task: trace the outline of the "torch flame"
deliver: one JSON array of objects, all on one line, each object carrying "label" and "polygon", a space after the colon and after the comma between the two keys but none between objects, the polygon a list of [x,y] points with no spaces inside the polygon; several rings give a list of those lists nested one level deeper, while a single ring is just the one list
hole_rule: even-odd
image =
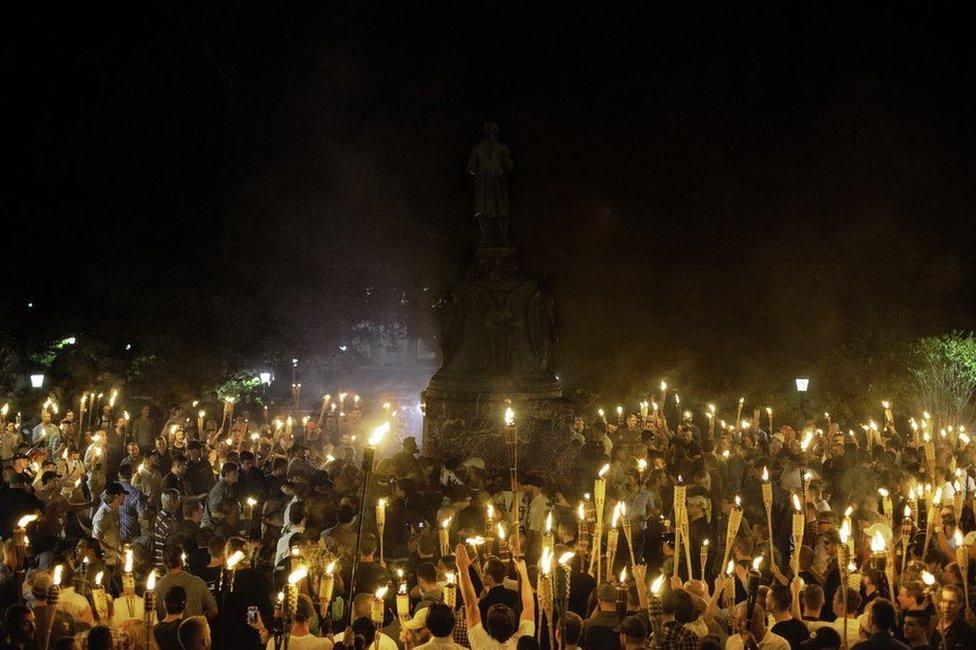
[{"label": "torch flame", "polygon": [[231,570],[235,569],[236,565],[244,558],[244,553],[239,550],[234,552],[231,556],[227,558],[226,563],[227,569]]},{"label": "torch flame", "polygon": [[655,595],[659,595],[661,591],[664,582],[665,576],[662,574],[657,577],[652,583],[650,588],[652,593]]},{"label": "torch flame", "polygon": [[[382,600],[386,595],[388,591],[389,587],[385,585],[376,590],[375,595],[376,600]],[[448,574],[451,575],[453,578],[453,574]]]},{"label": "torch flame", "polygon": [[962,532],[958,527],[955,531],[953,537],[957,548],[958,547],[963,545],[964,538]]},{"label": "torch flame", "polygon": [[63,567],[64,566],[60,564],[55,567],[53,574],[52,581],[55,586],[60,586],[62,579]]},{"label": "torch flame", "polygon": [[758,556],[753,560],[752,564],[752,568],[754,571],[758,571],[763,559],[762,556]]},{"label": "torch flame", "polygon": [[385,422],[374,429],[369,438],[368,441],[369,446],[374,447],[379,445],[386,433],[390,432],[390,426],[389,422]]},{"label": "torch flame", "polygon": [[25,528],[30,523],[38,519],[39,515],[35,514],[28,514],[20,518],[17,523],[17,528]]},{"label": "torch flame", "polygon": [[885,487],[884,489],[883,487],[878,489],[878,493],[884,498],[885,498],[889,497],[889,492]]},{"label": "torch flame", "polygon": [[850,525],[849,521],[845,518],[839,531],[839,535],[841,543],[845,545],[847,544],[850,537],[851,531]]},{"label": "torch flame", "polygon": [[288,577],[288,581],[290,585],[295,585],[304,578],[308,575],[308,569],[305,565],[301,565],[293,571],[291,573]]},{"label": "torch flame", "polygon": [[769,476],[768,467],[764,466],[763,472],[762,475],[762,479],[765,483],[769,481]]},{"label": "torch flame", "polygon": [[936,582],[935,576],[926,570],[923,570],[921,574],[922,580],[925,585],[929,587],[933,586]]},{"label": "torch flame", "polygon": [[128,573],[132,573],[133,569],[133,552],[131,548],[126,548],[124,554],[124,571]]},{"label": "torch flame", "polygon": [[619,575],[619,581],[621,584],[626,583],[627,579],[627,571],[626,567],[627,566],[623,567]]},{"label": "torch flame", "polygon": [[886,547],[886,542],[884,537],[879,530],[872,537],[870,544],[871,551],[874,553],[880,553],[884,551]]},{"label": "torch flame", "polygon": [[621,513],[621,508],[622,502],[618,502],[615,507],[612,515],[611,524],[611,528],[616,528],[618,524]]},{"label": "torch flame", "polygon": [[547,514],[545,522],[545,529],[546,533],[551,533],[552,531],[553,517],[551,509]]},{"label": "torch flame", "polygon": [[603,478],[609,470],[610,466],[608,462],[607,464],[603,465],[600,470],[599,469],[598,476],[599,478]]},{"label": "torch flame", "polygon": [[729,560],[729,561],[726,567],[726,575],[730,576],[734,573],[735,564],[734,560]]},{"label": "torch flame", "polygon": [[575,556],[575,552],[571,551],[566,551],[560,556],[557,563],[564,566]]},{"label": "torch flame", "polygon": [[793,494],[792,497],[793,504],[795,509],[798,513],[803,511],[802,510],[802,509],[799,497],[795,494]]},{"label": "torch flame", "polygon": [[147,578],[146,585],[146,591],[152,591],[155,589],[157,578],[155,568],[150,573]]},{"label": "torch flame", "polygon": [[502,541],[506,539],[506,533],[504,525],[500,521],[497,525],[498,538]]},{"label": "torch flame", "polygon": [[96,574],[95,579],[95,585],[99,586],[103,583],[102,582],[104,575],[104,571],[100,571]]}]

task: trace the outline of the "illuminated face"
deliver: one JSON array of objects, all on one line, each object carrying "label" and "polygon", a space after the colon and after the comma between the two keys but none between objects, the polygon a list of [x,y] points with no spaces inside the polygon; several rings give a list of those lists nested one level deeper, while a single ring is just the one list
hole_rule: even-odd
[{"label": "illuminated face", "polygon": [[636,429],[638,421],[637,416],[633,414],[627,415],[626,422],[628,429]]},{"label": "illuminated face", "polygon": [[961,610],[960,604],[955,593],[948,590],[942,590],[939,607],[942,615],[946,620],[953,620],[957,618]]},{"label": "illuminated face", "polygon": [[923,635],[923,630],[916,618],[912,617],[906,617],[903,624],[903,633],[906,640],[912,641],[920,639]]},{"label": "illuminated face", "polygon": [[908,609],[915,604],[914,599],[910,596],[905,588],[900,588],[898,594],[897,600],[899,605],[903,610]]}]

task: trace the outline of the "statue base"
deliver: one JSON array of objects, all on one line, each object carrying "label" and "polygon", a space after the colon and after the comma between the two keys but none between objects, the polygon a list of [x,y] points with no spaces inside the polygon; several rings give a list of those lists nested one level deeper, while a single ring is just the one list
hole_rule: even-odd
[{"label": "statue base", "polygon": [[[474,455],[486,459],[506,462],[507,455],[499,453],[505,406],[510,404],[515,411],[520,434],[529,449],[538,445],[551,449],[557,432],[566,431],[572,416],[572,407],[562,399],[562,389],[551,368],[555,301],[538,282],[521,274],[518,267],[516,249],[509,246],[482,246],[478,248],[468,277],[447,293],[436,307],[441,323],[442,368],[432,377],[425,393],[424,452],[441,458],[455,456],[460,459]],[[545,455],[532,454],[544,461]]]}]

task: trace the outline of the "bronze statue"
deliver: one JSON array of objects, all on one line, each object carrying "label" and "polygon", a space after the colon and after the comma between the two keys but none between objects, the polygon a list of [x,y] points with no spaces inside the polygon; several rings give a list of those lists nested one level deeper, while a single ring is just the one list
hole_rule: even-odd
[{"label": "bronze statue", "polygon": [[484,127],[486,137],[473,148],[470,156],[467,170],[475,179],[475,215],[478,219],[481,230],[483,245],[491,245],[494,239],[489,226],[489,222],[497,222],[498,231],[498,239],[502,245],[508,245],[509,206],[508,201],[507,175],[513,168],[508,147],[497,140],[498,126],[493,122],[487,122]]}]

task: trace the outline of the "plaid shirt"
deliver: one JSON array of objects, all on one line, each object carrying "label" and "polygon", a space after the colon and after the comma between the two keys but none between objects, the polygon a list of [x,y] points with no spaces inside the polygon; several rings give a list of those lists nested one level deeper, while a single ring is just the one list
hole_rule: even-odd
[{"label": "plaid shirt", "polygon": [[663,624],[661,631],[661,637],[659,642],[655,643],[653,647],[663,650],[696,650],[698,644],[699,638],[681,624],[674,621],[668,621]]},{"label": "plaid shirt", "polygon": [[455,610],[454,614],[455,620],[455,625],[453,631],[453,641],[459,645],[470,648],[470,644],[467,633],[467,627],[464,608],[463,606]]}]

